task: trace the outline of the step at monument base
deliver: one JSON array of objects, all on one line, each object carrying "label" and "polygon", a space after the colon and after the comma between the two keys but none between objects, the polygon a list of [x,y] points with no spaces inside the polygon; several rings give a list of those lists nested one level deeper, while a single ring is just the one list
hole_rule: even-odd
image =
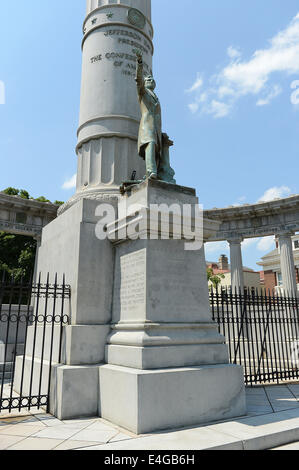
[{"label": "step at monument base", "polygon": [[225,364],[219,365],[145,371],[110,365],[100,366],[100,399],[101,417],[136,434],[140,434],[163,430],[203,424],[246,415],[246,407],[245,390],[243,378],[243,370],[241,366]]}]

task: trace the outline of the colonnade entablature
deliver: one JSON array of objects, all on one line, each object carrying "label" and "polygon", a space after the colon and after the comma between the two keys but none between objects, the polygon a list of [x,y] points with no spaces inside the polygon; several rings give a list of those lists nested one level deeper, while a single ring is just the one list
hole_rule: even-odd
[{"label": "colonnade entablature", "polygon": [[57,212],[59,206],[51,203],[40,202],[32,199],[24,199],[18,196],[11,196],[4,193],[0,193],[0,231],[18,235],[23,235],[32,237],[37,239],[41,237],[42,228],[56,218]]}]

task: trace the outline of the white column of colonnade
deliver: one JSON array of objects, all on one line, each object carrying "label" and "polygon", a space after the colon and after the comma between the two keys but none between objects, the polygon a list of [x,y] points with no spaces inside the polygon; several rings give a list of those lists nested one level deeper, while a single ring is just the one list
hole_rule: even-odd
[{"label": "white column of colonnade", "polygon": [[280,254],[280,259],[282,279],[284,293],[286,296],[295,297],[297,294],[297,287],[295,265],[293,251],[292,241],[292,237],[293,233],[289,232],[282,232],[276,236],[278,241]]},{"label": "white column of colonnade", "polygon": [[232,292],[235,293],[235,291],[243,293],[244,291],[244,273],[243,268],[242,251],[241,244],[243,240],[240,236],[237,238],[229,239],[228,242],[230,246],[230,254],[231,274],[231,278]]}]

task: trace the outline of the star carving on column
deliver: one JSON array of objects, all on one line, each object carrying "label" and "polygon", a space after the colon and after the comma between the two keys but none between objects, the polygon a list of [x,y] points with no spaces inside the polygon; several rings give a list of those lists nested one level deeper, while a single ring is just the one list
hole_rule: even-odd
[{"label": "star carving on column", "polygon": [[97,22],[97,18],[95,18],[92,20],[92,24],[95,24]]},{"label": "star carving on column", "polygon": [[111,13],[107,13],[106,15],[108,19],[109,19],[113,18],[114,14],[110,12]]}]

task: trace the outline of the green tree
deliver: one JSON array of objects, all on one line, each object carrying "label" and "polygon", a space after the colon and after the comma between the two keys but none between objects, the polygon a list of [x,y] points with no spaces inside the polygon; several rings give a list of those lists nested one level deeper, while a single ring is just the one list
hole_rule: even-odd
[{"label": "green tree", "polygon": [[[19,235],[14,235],[0,231],[0,271],[4,271],[14,276],[17,281],[22,277],[28,279],[33,272],[34,268],[36,249],[36,242],[33,238]],[[8,187],[1,192],[13,196],[18,196],[25,200],[34,199],[30,196],[29,192],[23,189],[20,190],[12,187]],[[34,200],[41,202],[51,202],[43,196],[42,196]],[[65,204],[61,201],[55,201],[55,205],[60,205]]]},{"label": "green tree", "polygon": [[213,269],[211,268],[207,268],[207,280],[212,283],[213,287],[216,288],[221,284],[221,280],[225,278],[226,277],[222,274],[217,274],[217,275],[213,273]]},{"label": "green tree", "polygon": [[19,191],[19,195],[21,198],[29,200],[30,198],[30,197],[29,193],[25,190],[24,191],[23,189]]},{"label": "green tree", "polygon": [[28,279],[33,272],[34,268],[36,248],[36,242],[33,238],[19,235],[14,235],[2,232],[0,232],[0,271],[6,271],[9,275],[13,275],[18,280],[22,277]]},{"label": "green tree", "polygon": [[[27,190],[22,189],[20,190],[16,188],[10,187],[7,188],[2,191],[2,192],[8,195],[22,197],[20,198],[29,200],[30,199],[38,201],[38,202],[51,203],[51,201],[45,197],[43,196],[36,198],[31,197]],[[59,201],[57,200],[53,203],[56,205],[63,205],[64,203],[63,201]]]},{"label": "green tree", "polygon": [[19,195],[19,191],[18,189],[11,187],[9,187],[4,190],[3,189],[3,193],[7,194],[8,195],[15,196]]},{"label": "green tree", "polygon": [[43,196],[41,196],[37,198],[34,200],[45,203],[50,203],[51,201],[47,199]]}]

